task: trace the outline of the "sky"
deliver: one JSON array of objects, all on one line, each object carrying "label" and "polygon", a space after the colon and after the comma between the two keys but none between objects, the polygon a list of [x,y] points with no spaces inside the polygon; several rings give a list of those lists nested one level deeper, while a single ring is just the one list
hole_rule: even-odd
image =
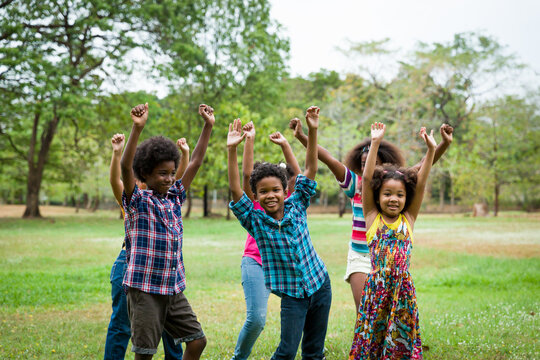
[{"label": "sky", "polygon": [[293,0],[271,0],[271,16],[285,27],[284,34],[289,37],[291,46],[289,66],[292,75],[306,75],[322,68],[341,71],[354,71],[354,62],[346,58],[337,48],[347,48],[351,43],[378,40],[390,38],[392,47],[400,49],[405,52],[412,50],[418,41],[430,43],[451,41],[455,33],[474,31],[480,31],[495,38],[500,44],[508,46],[508,52],[516,54],[521,61],[527,64],[540,74],[540,0],[534,0],[445,0]]},{"label": "sky", "polygon": [[[533,87],[538,88],[540,68],[540,0],[379,0],[271,0],[271,16],[281,24],[283,28],[281,33],[290,39],[290,58],[288,64],[291,75],[304,76],[321,69],[334,70],[344,73],[357,70],[360,59],[349,59],[337,48],[346,49],[351,43],[378,40],[389,38],[392,49],[399,49],[402,55],[412,51],[417,43],[450,42],[456,33],[474,31],[494,37],[502,45],[507,46],[508,54],[515,54],[521,62],[529,65],[534,73],[527,75],[527,79]],[[167,88],[154,82],[140,81],[141,76],[135,75],[124,83],[132,90],[142,89],[155,92],[161,97],[166,95]]]}]

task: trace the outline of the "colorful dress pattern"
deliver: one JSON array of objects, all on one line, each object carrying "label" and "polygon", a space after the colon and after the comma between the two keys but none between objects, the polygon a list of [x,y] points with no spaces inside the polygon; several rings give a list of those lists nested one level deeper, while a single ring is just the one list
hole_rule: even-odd
[{"label": "colorful dress pattern", "polygon": [[366,281],[358,314],[353,343],[349,356],[349,360],[370,359],[422,359],[422,350],[419,327],[418,310],[413,282],[409,272],[410,258],[412,247],[412,233],[407,219],[401,214],[393,224],[387,224],[379,213],[367,233],[368,243],[370,250],[372,270]]}]

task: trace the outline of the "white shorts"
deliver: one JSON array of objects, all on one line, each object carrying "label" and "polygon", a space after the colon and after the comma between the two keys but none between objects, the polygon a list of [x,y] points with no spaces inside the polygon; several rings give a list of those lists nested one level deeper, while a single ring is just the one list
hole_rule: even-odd
[{"label": "white shorts", "polygon": [[356,273],[360,273],[369,274],[371,271],[370,253],[360,253],[354,250],[349,246],[347,261],[347,266],[346,273],[344,279],[345,281],[350,282],[349,278],[350,278],[351,274]]}]

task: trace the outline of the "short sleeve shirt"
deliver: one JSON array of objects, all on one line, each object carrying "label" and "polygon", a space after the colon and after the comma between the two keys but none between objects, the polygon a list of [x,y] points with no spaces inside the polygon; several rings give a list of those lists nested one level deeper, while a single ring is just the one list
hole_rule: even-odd
[{"label": "short sleeve shirt", "polygon": [[183,228],[181,208],[186,198],[186,193],[180,179],[173,184],[165,196],[155,193],[151,190],[142,190],[135,186],[129,204],[124,191],[122,199],[125,212],[125,233],[128,267],[124,277],[124,286],[136,288],[147,293],[166,295],[176,294],[184,290],[186,285],[182,248],[183,238]]},{"label": "short sleeve shirt", "polygon": [[256,240],[261,256],[266,286],[274,293],[278,295],[285,294],[292,297],[299,298],[310,296],[321,287],[327,275],[327,270],[323,262],[315,251],[308,231],[306,211],[309,205],[311,196],[315,195],[316,182],[302,175],[298,175],[294,192],[284,203],[284,218],[277,221],[260,210],[255,210],[252,202],[245,193],[237,203],[231,202],[230,207],[242,225]]}]

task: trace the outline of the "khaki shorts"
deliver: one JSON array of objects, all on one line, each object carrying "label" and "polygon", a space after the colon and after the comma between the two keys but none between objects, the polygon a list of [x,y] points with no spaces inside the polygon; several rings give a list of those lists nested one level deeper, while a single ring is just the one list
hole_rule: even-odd
[{"label": "khaki shorts", "polygon": [[132,351],[141,354],[155,354],[163,331],[166,330],[174,339],[176,344],[183,342],[188,342],[205,337],[204,333],[200,324],[189,303],[183,293],[172,295],[163,295],[147,293],[134,288],[128,288],[127,297],[127,301],[128,313],[131,324],[132,344]]},{"label": "khaki shorts", "polygon": [[347,260],[347,266],[346,273],[344,277],[344,281],[350,282],[350,276],[354,273],[360,273],[369,274],[371,271],[370,253],[360,253],[354,250],[349,246],[349,250]]}]

